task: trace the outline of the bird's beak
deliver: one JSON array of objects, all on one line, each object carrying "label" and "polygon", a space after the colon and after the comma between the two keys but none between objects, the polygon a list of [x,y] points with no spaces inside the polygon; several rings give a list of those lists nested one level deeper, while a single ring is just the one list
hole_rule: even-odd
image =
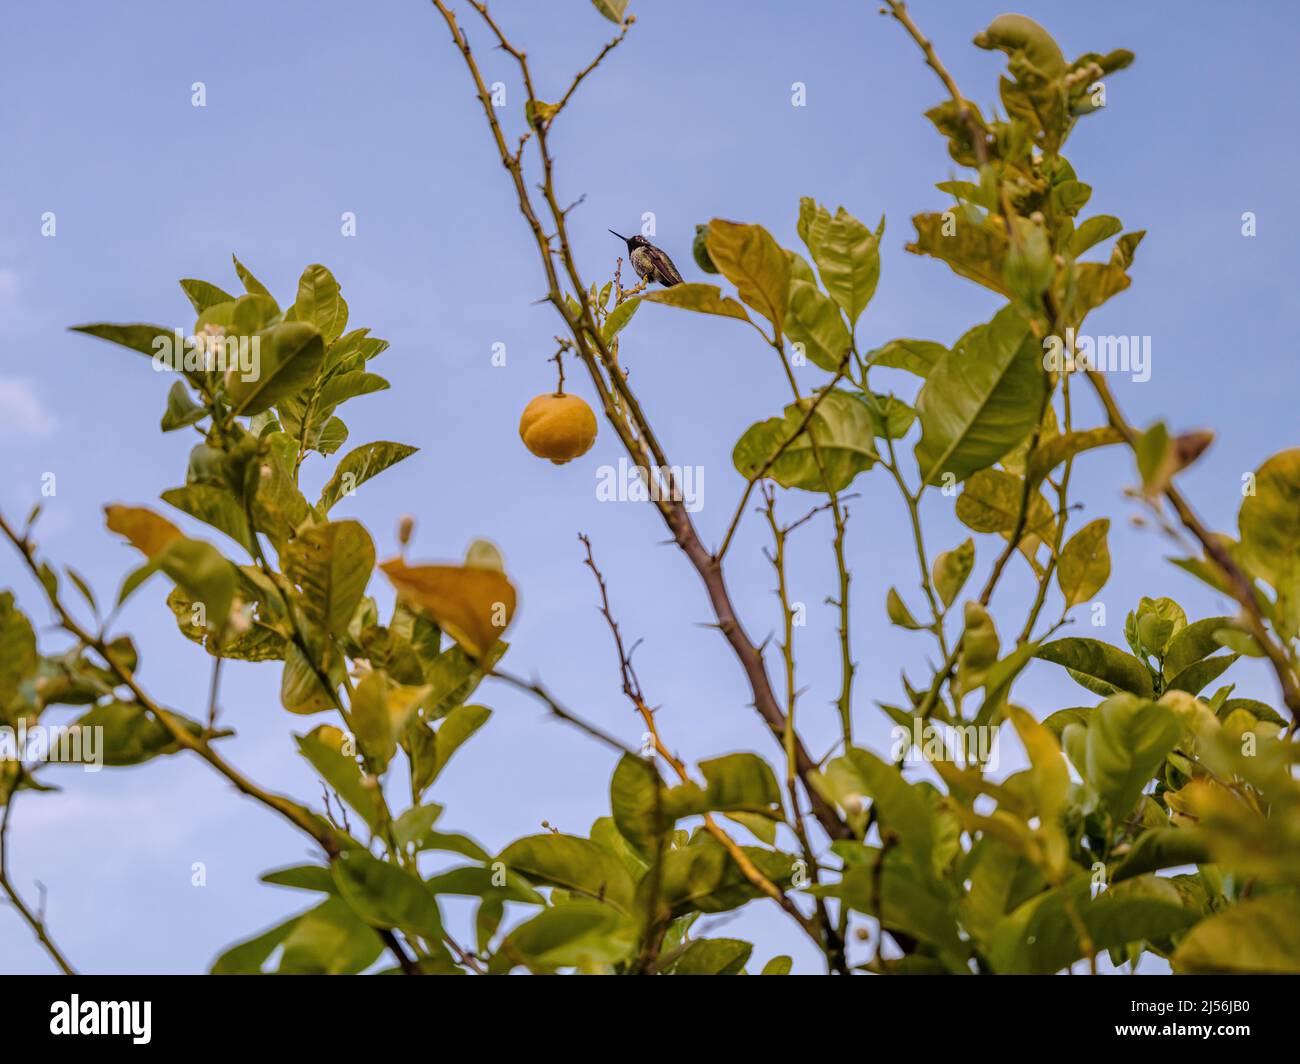
[{"label": "bird's beak", "polygon": [[613,235],[626,242],[629,239],[619,234],[612,230],[607,230]]}]

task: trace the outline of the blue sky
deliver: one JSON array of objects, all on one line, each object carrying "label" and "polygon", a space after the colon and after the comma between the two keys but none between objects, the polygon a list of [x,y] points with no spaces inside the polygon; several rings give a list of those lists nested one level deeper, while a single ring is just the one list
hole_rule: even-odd
[{"label": "blue sky", "polygon": [[[64,330],[94,320],[191,323],[177,278],[195,276],[233,286],[232,251],[284,300],[305,264],[322,261],[338,276],[358,324],[393,343],[376,367],[394,387],[349,406],[350,444],[394,438],[422,449],[334,511],[364,518],[386,554],[400,514],[417,516],[416,556],[457,559],[478,535],[497,542],[522,593],[509,667],[541,678],[573,708],[634,744],[641,731],[618,690],[616,663],[575,536],[590,534],[645,685],[669,742],[688,760],[738,749],[775,752],[750,709],[740,671],[708,619],[703,591],[649,506],[596,503],[595,470],[621,453],[607,428],[586,458],[558,468],[530,457],[515,433],[523,404],[552,385],[555,315],[543,305],[540,268],[459,59],[428,3],[203,3],[29,4],[9,15],[0,112],[0,508],[15,520],[39,497],[44,473],[58,478],[38,535],[49,556],[78,568],[107,599],[134,559],[101,522],[105,502],[148,504],[183,479],[189,435],[157,432],[168,381],[125,352]],[[631,3],[639,20],[629,39],[588,83],[554,134],[562,198],[587,197],[570,222],[586,277],[607,279],[621,248],[605,229],[632,231],[653,211],[659,240],[690,280],[693,225],[716,215],[763,224],[790,247],[801,194],[887,224],[879,289],[858,330],[867,348],[900,335],[949,341],[997,308],[996,297],[903,250],[913,213],[947,205],[933,183],[955,176],[941,140],[921,115],[942,93],[911,42],[867,0]],[[1147,230],[1128,291],[1090,319],[1091,331],[1152,336],[1152,379],[1115,387],[1133,421],[1217,429],[1216,445],[1184,479],[1208,521],[1232,528],[1242,474],[1294,442],[1295,177],[1300,149],[1285,120],[1299,94],[1296,7],[1280,4],[1023,2],[1016,8],[1046,24],[1068,55],[1127,46],[1138,62],[1108,82],[1108,109],[1079,126],[1068,154],[1095,194],[1089,208]],[[303,840],[191,759],[93,775],[67,772],[64,794],[23,798],[15,816],[13,870],[20,884],[45,883],[50,923],[68,954],[86,971],[200,971],[224,945],[299,908],[306,899],[256,882],[259,873],[305,857]],[[788,401],[771,353],[738,325],[650,306],[628,331],[622,357],[673,461],[704,467],[703,538],[720,540],[742,485],[729,460],[737,436]],[[581,834],[605,809],[612,755],[509,689],[489,684],[478,695],[496,714],[437,783],[444,824],[497,847],[548,822]],[[919,678],[931,648],[925,638],[888,627],[881,607],[891,584],[915,597],[910,532],[887,476],[857,481],[849,543],[855,601],[856,723],[863,742],[883,744],[887,726],[872,701],[898,699],[900,666]],[[1104,592],[1113,642],[1138,596],[1171,594],[1200,616],[1224,605],[1160,559],[1170,551],[1154,531],[1129,528],[1131,467],[1121,454],[1097,453],[1076,467],[1080,521],[1111,515],[1114,575]],[[312,802],[320,793],[289,739],[307,723],[280,710],[276,667],[233,665],[226,674],[223,718],[239,732],[226,751],[247,774]],[[833,743],[836,664],[829,527],[819,520],[798,532],[790,580],[809,617],[798,635],[808,743],[818,753]],[[586,0],[495,0],[493,10],[533,57],[541,94],[555,99],[611,33]],[[161,701],[195,712],[208,686],[207,659],[174,629],[159,580],[135,597],[121,620],[142,649],[144,680]],[[1001,60],[968,44],[1004,2],[916,0],[911,9],[968,95],[988,107]],[[750,633],[760,639],[779,624],[760,520],[750,521],[730,551],[729,581]],[[809,951],[783,919],[753,905],[720,932],[761,938],[756,958]],[[1042,715],[1089,697],[1042,662],[1023,677],[1015,697]],[[0,972],[46,971],[51,966],[12,914],[0,913]],[[0,554],[0,580],[42,625],[46,609],[11,554]],[[965,538],[944,498],[925,506],[932,551]],[[467,16],[485,70],[523,105],[507,62]],[[994,602],[1009,629],[1022,614],[1028,583],[1017,570]],[[1238,695],[1271,696],[1267,676],[1237,665]],[[1242,212],[1256,212],[1258,236],[1241,236]],[[793,82],[807,84],[807,107],[790,106]],[[356,212],[357,236],[340,235],[342,212]],[[207,887],[191,887],[192,863],[207,864]],[[193,82],[206,83],[207,107],[190,106]],[[997,550],[979,542],[977,580]],[[40,235],[45,211],[57,214],[57,236]],[[507,366],[491,365],[492,344],[506,344]]]}]

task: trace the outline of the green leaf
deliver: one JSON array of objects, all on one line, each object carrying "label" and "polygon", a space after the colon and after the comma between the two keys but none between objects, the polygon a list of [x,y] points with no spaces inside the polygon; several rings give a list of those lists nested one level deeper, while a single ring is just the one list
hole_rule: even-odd
[{"label": "green leaf", "polygon": [[894,625],[910,630],[921,630],[926,627],[917,621],[895,588],[891,587],[887,592],[886,601],[886,610],[888,618]]},{"label": "green leaf", "polygon": [[191,602],[203,605],[203,627],[219,640],[226,631],[237,583],[237,571],[234,565],[210,544],[182,537],[168,541],[154,559],[158,566],[188,597]]},{"label": "green leaf", "polygon": [[[864,863],[856,863],[847,870],[839,883],[824,891],[832,896],[839,895],[850,908],[878,918],[886,929],[898,931],[935,946],[940,952],[945,970],[964,973],[968,971],[963,961],[970,951],[969,945],[963,941],[955,918],[952,893],[929,874],[919,870],[896,849],[881,858],[877,848],[863,846],[861,850]],[[876,870],[878,860],[882,866],[879,875]]]},{"label": "green leaf", "polygon": [[838,306],[810,282],[792,277],[788,310],[784,323],[784,332],[790,340],[801,347],[806,357],[819,367],[829,372],[837,372],[847,357],[852,345],[852,340]]},{"label": "green leaf", "polygon": [[[272,325],[277,316],[274,300],[265,296],[248,294],[211,306],[199,314],[194,331],[200,336],[211,326],[218,330],[218,338],[230,339],[240,337],[252,337],[255,333]],[[234,355],[233,351],[226,349],[227,356]]]},{"label": "green leaf", "polygon": [[319,409],[331,410],[348,399],[389,389],[390,385],[386,379],[376,374],[358,370],[341,373],[326,380],[322,385],[316,401]]},{"label": "green leaf", "polygon": [[709,257],[707,248],[708,228],[707,224],[697,224],[695,236],[693,240],[692,251],[696,263],[704,273],[716,274],[720,272]]},{"label": "green leaf", "polygon": [[296,469],[299,450],[297,442],[283,432],[269,432],[260,439],[265,455],[254,465],[250,464],[246,477],[246,494],[251,493],[251,507],[256,527],[268,536],[279,554],[283,555],[290,539],[311,514],[310,507],[297,485]]},{"label": "green leaf", "polygon": [[619,760],[610,782],[610,797],[612,818],[620,834],[639,856],[648,859],[653,858],[657,840],[670,830],[675,820],[664,785],[653,762],[625,753]]},{"label": "green leaf", "polygon": [[[115,343],[152,358],[169,351],[178,357],[182,352],[172,350],[176,347],[178,330],[167,329],[157,325],[142,323],[119,324],[109,323],[96,323],[71,327],[70,331],[79,332]],[[155,364],[182,373],[196,388],[206,384],[206,372],[200,368],[183,370],[170,359],[159,359]]]},{"label": "green leaf", "polygon": [[559,105],[529,98],[525,103],[525,116],[529,126],[543,126],[549,123],[560,110]]},{"label": "green leaf", "polygon": [[285,886],[289,888],[331,894],[336,893],[336,887],[328,866],[308,864],[289,867],[268,872],[259,877],[261,882],[273,885]]},{"label": "green leaf", "polygon": [[252,380],[244,380],[235,366],[226,375],[226,389],[235,413],[248,416],[260,413],[304,390],[314,380],[322,365],[324,352],[321,334],[315,326],[299,322],[283,322],[260,332],[253,338],[258,342],[259,364]]},{"label": "green leaf", "polygon": [[548,972],[569,967],[590,970],[602,965],[615,964],[625,959],[637,945],[638,927],[629,916],[598,902],[577,899],[555,908],[547,909],[515,929],[503,940],[490,964],[490,971],[503,973],[520,964],[536,972]]},{"label": "green leaf", "polygon": [[[655,877],[648,874],[642,878],[636,903],[638,912],[648,912],[653,899],[658,901],[656,914],[659,919],[683,915],[694,910],[709,913],[725,912],[745,904],[752,899],[763,896],[731,858],[728,852],[709,833],[697,833],[690,844],[668,851],[661,864],[661,881],[656,894]],[[793,857],[761,847],[745,846],[740,849],[764,876],[779,887],[790,882],[795,864]]]},{"label": "green leaf", "polygon": [[593,4],[602,15],[614,23],[621,25],[624,20],[628,0],[593,0]]},{"label": "green leaf", "polygon": [[630,322],[640,305],[640,299],[634,298],[625,301],[614,308],[610,313],[601,329],[602,337],[608,345]]},{"label": "green leaf", "polygon": [[[232,255],[232,260],[238,276],[243,284],[247,293],[272,298],[270,292],[240,261],[236,256]],[[278,305],[276,308],[278,313]]]},{"label": "green leaf", "polygon": [[1285,632],[1294,634],[1300,627],[1300,448],[1277,453],[1262,465],[1255,475],[1253,495],[1247,495],[1240,508],[1238,520],[1243,559],[1252,571],[1263,579],[1277,591],[1277,612]]},{"label": "green leaf", "polygon": [[1173,677],[1191,665],[1219,651],[1221,644],[1213,637],[1216,631],[1231,624],[1232,618],[1220,616],[1207,618],[1194,622],[1180,629],[1169,641],[1163,657],[1162,670],[1166,680]]},{"label": "green leaf", "polygon": [[1027,465],[1027,476],[1031,483],[1037,485],[1060,464],[1069,458],[1090,449],[1123,442],[1124,436],[1116,429],[1106,426],[1082,431],[1074,431],[1053,437],[1040,444],[1029,457]]},{"label": "green leaf", "polygon": [[[975,36],[974,42],[979,48],[1001,50],[1011,57],[1021,56],[1041,77],[1060,78],[1065,72],[1065,62],[1059,47],[1043,27],[1026,16],[1012,14],[998,16],[985,31]],[[1014,73],[1019,68],[1014,63],[1010,65]]]},{"label": "green leaf", "polygon": [[323,490],[316,508],[325,514],[343,497],[350,494],[361,484],[415,453],[419,448],[392,442],[380,441],[363,445],[351,451],[342,458]]},{"label": "green leaf", "polygon": [[933,806],[922,788],[907,783],[897,769],[869,751],[854,747],[827,765],[828,776],[838,779],[837,788],[873,799],[877,821],[898,834],[901,848],[910,858],[917,871],[928,880],[935,876],[934,857],[935,829]]},{"label": "green leaf", "polygon": [[1154,687],[1149,670],[1140,660],[1111,645],[1095,639],[1070,637],[1054,641],[1039,648],[1037,657],[1065,667],[1074,679],[1089,690],[1104,696],[1124,691],[1148,698],[1154,695]]},{"label": "green leaf", "polygon": [[1272,707],[1260,701],[1246,698],[1228,698],[1219,707],[1216,714],[1220,720],[1226,720],[1229,715],[1238,709],[1245,710],[1257,720],[1271,723],[1284,728],[1288,722]]},{"label": "green leaf", "polygon": [[1130,286],[1131,280],[1122,267],[1111,262],[1106,264],[1094,263],[1077,263],[1072,267],[1074,295],[1070,310],[1075,319],[1081,321],[1087,314]]},{"label": "green leaf", "polygon": [[344,633],[363,596],[376,561],[373,543],[364,527],[355,521],[342,521],[304,527],[286,549],[283,562],[285,575],[302,589],[302,607],[309,619],[326,631],[336,635]]},{"label": "green leaf", "polygon": [[475,861],[488,862],[492,860],[491,855],[472,839],[462,834],[429,831],[414,840],[418,852],[432,851],[456,853]]},{"label": "green leaf", "polygon": [[782,328],[789,303],[791,267],[786,254],[766,230],[759,226],[714,219],[708,223],[707,245],[710,258],[724,276],[734,284],[743,302],[766,317],[778,331]]},{"label": "green leaf", "polygon": [[341,294],[340,287],[331,272],[321,264],[313,264],[306,269],[300,278],[296,300],[292,310],[296,321],[310,323],[318,329],[326,344],[332,343],[342,335],[347,323],[348,307]]},{"label": "green leaf", "polygon": [[275,926],[226,950],[214,961],[210,971],[214,975],[243,975],[260,974],[262,965],[292,931],[300,917],[295,916],[289,920]]},{"label": "green leaf", "polygon": [[1116,824],[1127,816],[1144,789],[1178,741],[1181,733],[1177,716],[1166,706],[1124,693],[1107,698],[1088,718],[1085,777],[1105,802]]},{"label": "green leaf", "polygon": [[991,323],[974,328],[938,363],[920,391],[916,404],[923,432],[915,451],[924,484],[938,483],[948,473],[958,482],[999,460],[1031,432],[1039,420],[1046,385],[1036,342],[1024,320],[1009,308],[998,313]]},{"label": "green leaf", "polygon": [[427,778],[420,776],[421,790],[434,783],[454,753],[480,728],[485,724],[491,715],[491,711],[485,707],[477,705],[462,705],[454,708],[446,715],[435,734],[434,760]]},{"label": "green leaf", "polygon": [[458,646],[453,645],[439,655],[426,667],[425,678],[433,689],[424,706],[424,718],[435,721],[447,715],[452,709],[464,703],[477,687],[486,673],[502,655],[506,645],[499,642],[483,661],[477,661]]},{"label": "green leaf", "polygon": [[329,725],[320,725],[306,736],[295,737],[300,751],[335,793],[357,812],[371,829],[376,830],[378,823],[377,795],[364,783],[361,770],[355,759],[344,752],[345,735],[338,729]]},{"label": "green leaf", "polygon": [[371,669],[355,686],[351,701],[351,725],[362,750],[376,773],[382,773],[397,750],[397,738],[404,730],[419,704],[429,691],[427,686],[413,687],[390,683],[385,673]]},{"label": "green leaf", "polygon": [[441,942],[442,924],[436,896],[418,876],[408,870],[375,858],[362,850],[352,849],[341,853],[330,866],[341,896],[356,913],[371,927],[383,929],[399,928],[435,943]]},{"label": "green leaf", "polygon": [[1292,895],[1271,895],[1247,899],[1197,924],[1182,940],[1171,959],[1175,972],[1205,974],[1300,974],[1300,900]]},{"label": "green leaf", "polygon": [[752,944],[740,940],[739,939],[695,939],[668,971],[673,975],[734,975],[743,974],[743,969],[753,950]]},{"label": "green leaf", "polygon": [[[90,761],[89,753],[92,748],[106,766],[124,766],[140,764],[159,756],[176,753],[180,749],[165,726],[146,712],[138,703],[115,701],[95,706],[71,726],[95,736],[93,748],[87,743],[82,744],[82,761]],[[195,722],[173,713],[168,713],[169,720],[197,738],[202,732],[201,727]]]},{"label": "green leaf", "polygon": [[975,531],[1000,534],[1010,540],[1019,525],[1021,532],[1020,549],[1032,561],[1040,544],[1053,538],[1055,531],[1055,514],[1043,494],[1037,490],[1030,490],[1028,496],[1028,512],[1021,525],[1021,508],[1026,504],[1026,486],[1021,478],[1000,469],[981,469],[970,476],[955,506],[955,514],[961,522]]},{"label": "green leaf", "polygon": [[767,761],[754,754],[741,752],[699,762],[699,767],[706,780],[706,799],[709,811],[730,812],[749,812],[780,819],[781,791],[772,770]]},{"label": "green leaf", "polygon": [[1058,564],[1057,577],[1068,608],[1087,601],[1097,594],[1109,578],[1111,562],[1107,541],[1110,520],[1102,518],[1093,521],[1078,531],[1064,546]]},{"label": "green leaf", "polygon": [[394,839],[400,849],[404,851],[413,846],[418,850],[422,848],[421,844],[430,834],[435,823],[443,811],[443,806],[431,803],[413,806],[400,815],[394,823],[393,828]]},{"label": "green leaf", "polygon": [[752,425],[738,442],[733,452],[733,461],[738,471],[749,480],[755,477],[790,438],[795,437],[765,473],[781,485],[811,491],[842,490],[861,472],[875,463],[877,455],[874,439],[874,420],[867,405],[859,396],[834,388],[821,399],[803,431],[799,431],[813,398],[786,407],[783,418],[775,418]]},{"label": "green leaf", "polygon": [[969,692],[983,685],[990,671],[997,662],[1000,643],[993,621],[986,608],[978,601],[967,601],[964,607],[964,624],[961,653],[958,660],[956,683],[962,692]]},{"label": "green leaf", "polygon": [[191,398],[190,391],[182,381],[174,381],[169,390],[166,409],[160,425],[162,432],[169,432],[198,422],[208,415],[207,408],[198,404]]},{"label": "green leaf", "polygon": [[195,483],[165,491],[160,496],[162,500],[197,519],[224,533],[247,550],[251,555],[253,551],[252,533],[244,507],[232,491],[223,486],[204,483]]},{"label": "green leaf", "polygon": [[787,955],[779,955],[770,959],[764,966],[760,973],[762,975],[774,975],[778,976],[790,974],[793,964],[792,958]]},{"label": "green leaf", "polygon": [[21,682],[37,668],[38,656],[34,629],[24,614],[15,607],[13,593],[4,590],[0,595],[0,721],[4,721],[4,710],[16,699]]},{"label": "green leaf", "polygon": [[994,926],[988,958],[994,970],[1001,974],[1049,974],[1060,971],[1086,955],[1069,914],[1069,904],[1079,915],[1097,952],[1144,940],[1161,939],[1194,923],[1197,914],[1181,906],[1141,895],[1125,896],[1119,888],[1105,892],[1093,901],[1090,897],[1090,877],[1081,874],[1065,886],[1041,893],[1025,902]]},{"label": "green leaf", "polygon": [[1146,830],[1133,843],[1128,852],[1112,871],[1110,877],[1112,884],[1150,872],[1185,865],[1208,863],[1212,860],[1204,834],[1196,828],[1157,827]]},{"label": "green leaf", "polygon": [[506,875],[504,884],[497,884],[498,872],[490,867],[466,866],[452,869],[434,876],[426,881],[428,888],[437,894],[485,897],[497,896],[504,900],[543,906],[547,904],[546,898],[533,889],[521,877]]},{"label": "green leaf", "polygon": [[878,406],[874,412],[877,424],[874,430],[879,438],[897,440],[905,437],[917,417],[915,408],[891,395],[873,394],[871,397]]},{"label": "green leaf", "polygon": [[[335,705],[335,696],[322,680],[313,664],[296,642],[286,641],[283,646],[285,666],[282,677],[280,698],[282,706],[291,712],[302,714],[310,714],[332,709]],[[341,670],[337,659],[327,647],[325,654],[331,666],[326,675],[332,683],[335,694],[341,681]]]},{"label": "green leaf", "polygon": [[1067,252],[1074,257],[1078,257],[1097,244],[1123,231],[1120,219],[1107,215],[1097,215],[1082,222],[1070,237],[1067,246]]},{"label": "green leaf", "polygon": [[819,271],[822,283],[829,295],[847,315],[850,325],[854,325],[872,298],[879,278],[879,238],[883,229],[883,219],[880,231],[874,232],[839,206],[834,215],[810,198],[801,198],[797,228],[800,237],[807,246]]},{"label": "green leaf", "polygon": [[330,455],[336,452],[346,441],[349,435],[347,427],[340,418],[333,416],[321,424],[318,431],[309,431],[306,441],[307,449],[317,451],[323,455]]},{"label": "green leaf", "polygon": [[1231,653],[1226,655],[1211,657],[1192,664],[1180,671],[1167,682],[1165,691],[1182,691],[1193,695],[1197,695],[1231,666],[1238,659],[1238,654]]},{"label": "green leaf", "polygon": [[741,303],[729,297],[724,297],[718,286],[708,284],[688,282],[648,293],[640,297],[641,301],[657,303],[689,310],[747,321],[751,320]]},{"label": "green leaf", "polygon": [[179,283],[196,312],[200,314],[216,305],[234,301],[235,297],[216,286],[206,281],[194,279],[182,279]]},{"label": "green leaf", "polygon": [[1026,643],[1016,647],[1012,652],[989,667],[983,677],[985,696],[974,722],[980,726],[992,725],[1001,711],[1015,681],[1037,651],[1038,643]]},{"label": "green leaf", "polygon": [[936,558],[933,565],[933,583],[944,606],[950,606],[964,586],[973,568],[975,553],[973,539],[967,538],[962,544],[950,551],[941,552]]},{"label": "green leaf", "polygon": [[896,339],[869,353],[865,359],[867,365],[901,369],[926,379],[948,353],[948,349],[936,342],[910,339]]},{"label": "green leaf", "polygon": [[384,944],[375,931],[357,916],[343,899],[332,896],[316,908],[298,918],[284,942],[284,949],[278,970],[280,974],[339,975],[360,973],[373,964],[384,950]]},{"label": "green leaf", "polygon": [[501,852],[498,859],[510,869],[536,882],[576,892],[607,903],[626,915],[633,915],[632,905],[635,888],[632,878],[614,853],[589,840],[561,834],[544,834],[521,838]]}]

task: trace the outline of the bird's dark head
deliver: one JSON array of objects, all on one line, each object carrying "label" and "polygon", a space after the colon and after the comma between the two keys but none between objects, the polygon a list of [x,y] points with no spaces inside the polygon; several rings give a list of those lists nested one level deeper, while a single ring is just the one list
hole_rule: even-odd
[{"label": "bird's dark head", "polygon": [[629,252],[637,248],[649,246],[649,242],[643,237],[639,235],[635,235],[631,237],[626,237],[612,230],[608,230],[614,235],[625,242],[628,248]]}]

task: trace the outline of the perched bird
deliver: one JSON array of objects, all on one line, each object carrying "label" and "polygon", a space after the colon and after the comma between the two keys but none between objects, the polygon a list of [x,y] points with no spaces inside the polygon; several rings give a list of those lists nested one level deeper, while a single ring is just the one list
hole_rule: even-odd
[{"label": "perched bird", "polygon": [[683,283],[683,279],[667,254],[650,243],[642,236],[625,237],[609,229],[613,235],[626,242],[630,261],[640,279],[656,281],[666,287]]}]

